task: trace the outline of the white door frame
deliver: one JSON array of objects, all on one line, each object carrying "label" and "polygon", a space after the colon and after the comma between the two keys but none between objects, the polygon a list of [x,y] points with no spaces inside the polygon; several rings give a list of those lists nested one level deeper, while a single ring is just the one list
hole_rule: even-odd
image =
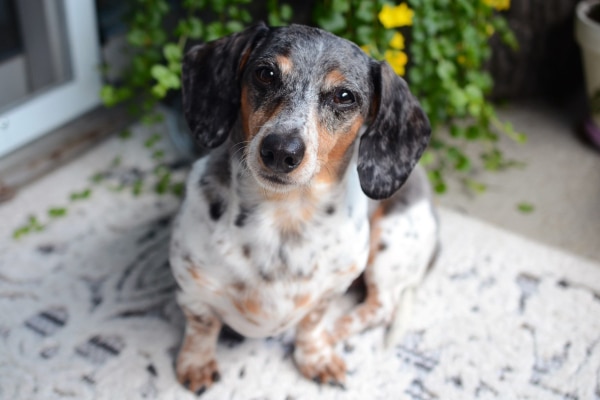
[{"label": "white door frame", "polygon": [[72,78],[61,84],[51,88],[0,114],[0,157],[47,133],[100,104],[99,94],[101,86],[100,63],[100,53],[94,0],[62,0],[71,65]]}]

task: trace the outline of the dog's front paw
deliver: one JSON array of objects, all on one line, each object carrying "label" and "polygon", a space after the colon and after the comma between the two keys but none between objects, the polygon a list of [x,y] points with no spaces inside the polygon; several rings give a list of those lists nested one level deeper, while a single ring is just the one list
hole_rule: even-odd
[{"label": "dog's front paw", "polygon": [[199,395],[203,393],[207,389],[214,383],[220,381],[220,375],[218,369],[217,362],[213,359],[203,364],[195,363],[180,359],[177,364],[177,375],[179,382],[191,391]]},{"label": "dog's front paw", "polygon": [[320,383],[344,387],[346,372],[346,366],[344,361],[334,351],[333,347],[328,343],[316,341],[312,343],[298,343],[294,353],[294,357],[297,365],[301,373],[307,378]]}]

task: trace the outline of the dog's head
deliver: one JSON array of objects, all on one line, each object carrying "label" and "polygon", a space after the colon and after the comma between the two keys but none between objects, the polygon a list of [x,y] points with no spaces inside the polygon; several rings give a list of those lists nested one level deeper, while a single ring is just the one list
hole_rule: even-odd
[{"label": "dog's head", "polygon": [[213,148],[222,144],[240,117],[242,136],[238,140],[244,151],[244,161],[259,185],[267,189],[282,192],[317,182],[328,182],[341,179],[354,153],[355,143],[359,140],[358,171],[362,189],[368,197],[380,199],[391,196],[405,181],[428,143],[430,132],[428,119],[409,90],[405,81],[396,75],[387,63],[374,61],[353,43],[318,29],[299,25],[272,29],[260,23],[236,34],[192,48],[186,56],[183,65],[183,99],[185,115],[195,139],[203,146]]}]

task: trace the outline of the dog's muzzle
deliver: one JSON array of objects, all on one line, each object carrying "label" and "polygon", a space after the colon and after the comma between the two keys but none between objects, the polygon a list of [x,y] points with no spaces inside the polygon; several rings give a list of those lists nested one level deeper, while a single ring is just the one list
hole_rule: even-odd
[{"label": "dog's muzzle", "polygon": [[272,171],[278,173],[290,173],[300,165],[304,156],[306,148],[303,140],[296,136],[273,134],[268,134],[263,140],[260,147],[260,154],[263,164]]}]

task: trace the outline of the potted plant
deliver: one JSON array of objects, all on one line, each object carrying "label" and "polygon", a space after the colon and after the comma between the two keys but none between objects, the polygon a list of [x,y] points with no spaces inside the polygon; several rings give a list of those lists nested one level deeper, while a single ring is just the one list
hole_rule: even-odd
[{"label": "potted plant", "polygon": [[579,3],[576,9],[576,13],[575,34],[581,48],[585,73],[586,86],[586,90],[589,99],[590,117],[584,124],[584,130],[589,139],[598,147],[600,147],[600,0],[587,0]]}]

